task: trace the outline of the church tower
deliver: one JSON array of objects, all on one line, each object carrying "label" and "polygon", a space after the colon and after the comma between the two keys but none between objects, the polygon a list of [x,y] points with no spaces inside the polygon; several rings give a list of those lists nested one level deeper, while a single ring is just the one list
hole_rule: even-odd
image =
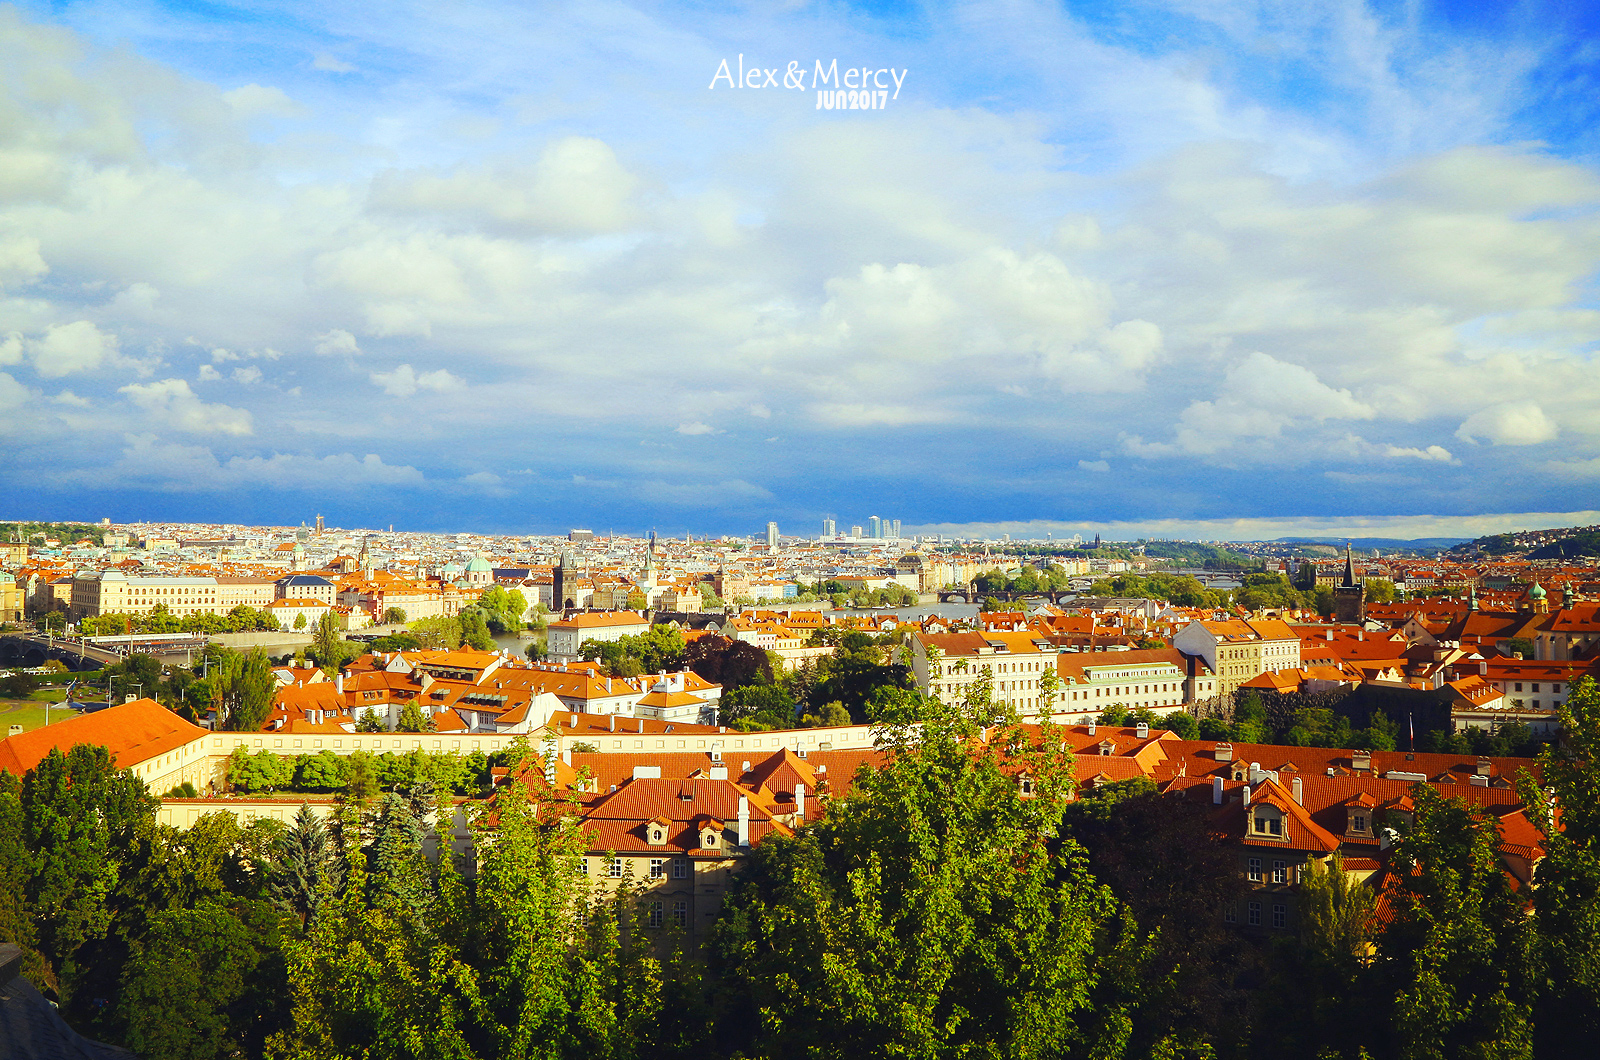
[{"label": "church tower", "polygon": [[576,588],[576,572],[573,568],[573,557],[570,549],[563,549],[557,565],[553,571],[552,610],[559,611],[576,606],[575,600]]},{"label": "church tower", "polygon": [[364,538],[362,546],[358,556],[358,563],[363,581],[372,582],[374,570],[373,562],[370,552],[370,539]]},{"label": "church tower", "polygon": [[1334,587],[1334,617],[1336,622],[1359,624],[1365,620],[1364,598],[1365,594],[1364,585],[1356,577],[1353,566],[1353,557],[1351,546],[1347,543],[1346,561],[1340,584]]},{"label": "church tower", "polygon": [[657,588],[657,579],[654,556],[656,545],[656,536],[653,530],[649,538],[640,585],[647,590]]}]

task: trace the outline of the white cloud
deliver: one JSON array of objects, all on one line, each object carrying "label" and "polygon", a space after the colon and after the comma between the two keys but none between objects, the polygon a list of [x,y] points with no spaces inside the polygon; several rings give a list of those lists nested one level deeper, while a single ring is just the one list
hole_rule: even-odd
[{"label": "white cloud", "polygon": [[750,406],[749,413],[752,417],[764,419],[770,418],[772,414],[770,410],[765,404],[755,403]]},{"label": "white cloud", "polygon": [[1385,447],[1384,452],[1385,457],[1400,459],[1415,459],[1448,463],[1457,462],[1449,450],[1441,446],[1431,445],[1425,448],[1405,447],[1398,447],[1390,445]]},{"label": "white cloud", "polygon": [[316,337],[315,353],[322,356],[343,355],[359,355],[361,351],[353,334],[343,329],[332,329]]},{"label": "white cloud", "polygon": [[54,403],[80,408],[90,407],[92,403],[87,399],[76,394],[70,390],[63,390],[54,395],[51,399]]},{"label": "white cloud", "polygon": [[3,235],[0,239],[0,286],[21,286],[31,283],[50,271],[40,254],[40,242],[35,236]]},{"label": "white cloud", "polygon": [[311,63],[311,67],[316,70],[335,73],[348,73],[356,71],[357,67],[347,62],[341,60],[326,52],[320,52],[315,55]]},{"label": "white cloud", "polygon": [[0,341],[0,366],[20,363],[23,359],[24,349],[22,336],[18,333],[13,332]]},{"label": "white cloud", "polygon": [[1125,443],[1130,452],[1147,457],[1183,455],[1212,456],[1234,452],[1238,446],[1279,438],[1292,424],[1319,424],[1329,420],[1371,419],[1376,416],[1375,408],[1354,398],[1348,390],[1328,387],[1308,368],[1278,360],[1258,350],[1229,368],[1213,400],[1195,401],[1181,412],[1171,443],[1146,443],[1140,436],[1131,436]]},{"label": "white cloud", "polygon": [[94,371],[107,362],[117,360],[119,343],[115,335],[101,332],[92,322],[81,320],[67,325],[52,325],[47,328],[43,338],[30,340],[29,349],[36,369],[41,377],[54,378],[78,372]]},{"label": "white cloud", "polygon": [[133,384],[121,387],[118,392],[127,395],[134,404],[147,411],[162,417],[162,424],[190,433],[203,434],[248,435],[252,433],[252,418],[249,411],[220,404],[210,404],[201,402],[184,379],[167,379],[147,384]]},{"label": "white cloud", "polygon": [[8,374],[0,372],[0,412],[11,412],[28,404],[34,400],[35,396],[30,390]]},{"label": "white cloud", "polygon": [[390,372],[376,372],[369,375],[371,381],[393,397],[409,397],[420,391],[444,392],[461,388],[464,382],[444,369],[420,373],[415,372],[410,364],[402,364]]},{"label": "white cloud", "polygon": [[202,382],[217,381],[224,377],[210,364],[203,363],[199,366],[198,373],[198,380]]},{"label": "white cloud", "polygon": [[258,383],[262,378],[263,374],[258,367],[252,365],[238,367],[232,372],[232,377],[235,381],[247,385]]},{"label": "white cloud", "polygon": [[298,117],[304,114],[304,110],[281,90],[275,87],[258,85],[251,83],[231,91],[223,93],[222,97],[233,109],[236,116],[242,119],[249,119],[262,116],[284,118]]},{"label": "white cloud", "polygon": [[1539,404],[1532,400],[1499,404],[1478,411],[1464,421],[1455,434],[1464,441],[1476,442],[1481,439],[1496,445],[1517,446],[1533,445],[1553,440],[1559,432],[1557,426],[1548,418]]},{"label": "white cloud", "polygon": [[675,430],[677,434],[695,436],[716,433],[714,428],[702,422],[697,421],[680,424]]},{"label": "white cloud", "polygon": [[1096,473],[1108,473],[1110,470],[1109,462],[1105,460],[1087,461],[1089,460],[1078,460],[1077,465],[1080,470]]}]

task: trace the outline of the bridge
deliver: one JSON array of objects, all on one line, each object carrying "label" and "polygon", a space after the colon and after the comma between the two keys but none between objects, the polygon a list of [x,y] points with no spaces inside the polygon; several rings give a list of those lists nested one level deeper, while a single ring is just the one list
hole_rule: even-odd
[{"label": "bridge", "polygon": [[13,666],[37,665],[48,659],[57,659],[75,670],[98,669],[105,665],[120,662],[124,657],[122,653],[73,638],[49,637],[43,634],[20,632],[0,634],[0,665]]},{"label": "bridge", "polygon": [[1053,604],[1060,604],[1065,599],[1082,596],[1081,591],[1070,589],[1048,590],[1039,590],[1028,592],[1004,591],[984,591],[975,588],[963,589],[941,590],[936,594],[940,603],[980,603],[986,599],[992,598],[1000,602],[1011,602],[1027,600],[1048,600]]}]

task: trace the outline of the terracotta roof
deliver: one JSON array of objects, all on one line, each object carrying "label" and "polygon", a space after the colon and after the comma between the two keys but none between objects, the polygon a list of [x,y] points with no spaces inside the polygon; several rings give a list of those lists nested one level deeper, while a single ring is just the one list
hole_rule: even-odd
[{"label": "terracotta roof", "polygon": [[44,759],[52,748],[60,748],[63,752],[78,744],[104,745],[111,753],[113,761],[119,768],[129,768],[207,736],[207,731],[186,721],[147,697],[11,736],[0,742],[0,769],[21,776]]}]

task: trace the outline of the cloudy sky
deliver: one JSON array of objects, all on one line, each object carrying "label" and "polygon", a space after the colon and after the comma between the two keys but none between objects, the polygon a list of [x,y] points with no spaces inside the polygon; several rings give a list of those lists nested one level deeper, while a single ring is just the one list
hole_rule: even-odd
[{"label": "cloudy sky", "polygon": [[[1180,536],[1351,527],[1395,537],[1535,524],[1600,507],[1600,216],[1600,22],[1581,5],[1135,0],[1118,4],[490,3],[91,2],[0,5],[0,516],[297,523],[321,511],[336,525],[545,532],[577,525],[671,533],[816,532],[821,516],[900,518],[907,528],[1144,526]],[[849,85],[871,70],[873,110],[819,109],[817,64]]]}]

